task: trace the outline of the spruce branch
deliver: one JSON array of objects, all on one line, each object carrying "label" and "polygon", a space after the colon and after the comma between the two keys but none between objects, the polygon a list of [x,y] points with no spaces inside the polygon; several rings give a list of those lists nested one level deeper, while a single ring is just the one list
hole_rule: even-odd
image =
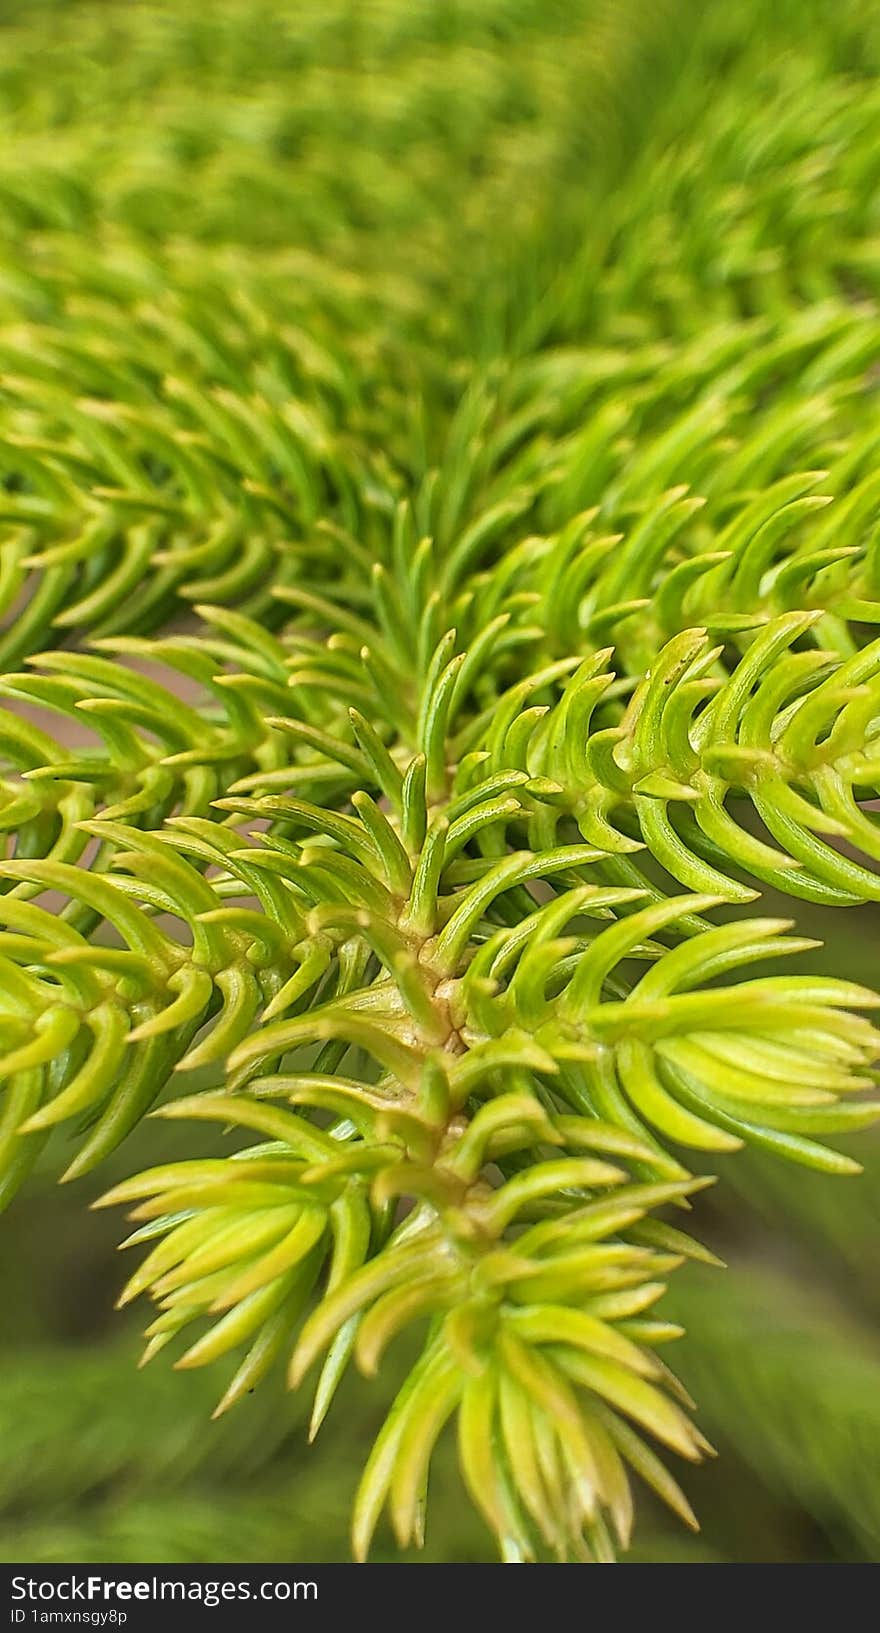
[{"label": "spruce branch", "polygon": [[[422,1542],[432,1449],[454,1419],[462,1479],[506,1558],[612,1559],[632,1532],[631,1471],[692,1525],[691,1509],[652,1443],[694,1462],[708,1450],[683,1389],[656,1351],[680,1332],[653,1309],[683,1258],[713,1259],[678,1223],[707,1181],[682,1159],[752,1145],[832,1176],[858,1172],[856,1160],[824,1143],[877,1120],[875,992],[832,975],[766,974],[765,962],[813,946],[783,917],[730,917],[768,884],[811,902],[850,907],[877,899],[880,685],[877,439],[869,418],[880,346],[868,155],[875,85],[859,101],[809,41],[772,70],[783,108],[752,92],[744,149],[738,96],[757,68],[753,48],[740,46],[735,89],[706,100],[732,50],[726,23],[681,0],[655,9],[582,0],[549,25],[542,6],[496,1],[450,23],[431,71],[417,22],[394,0],[369,34],[400,105],[365,102],[363,135],[353,142],[334,45],[349,47],[346,7],[323,34],[317,5],[283,21],[277,85],[241,0],[193,23],[213,72],[206,105],[177,110],[179,19],[126,18],[136,48],[119,88],[132,149],[77,117],[79,89],[61,59],[51,69],[74,107],[55,150],[38,118],[20,176],[2,183],[34,272],[25,278],[18,239],[0,226],[2,400],[0,908],[0,1202],[10,1201],[46,1147],[70,1181],[90,1174],[151,1114],[235,1130],[231,1155],[167,1163],[116,1185],[103,1202],[130,1205],[140,1260],[121,1297],[154,1299],[145,1360],[171,1345],[185,1369],[236,1356],[221,1413],[279,1365],[296,1388],[319,1362],[311,1427],[317,1433],[351,1360],[369,1377],[407,1329],[423,1343],[368,1460],[354,1511],[354,1553],[363,1558],[385,1507],[401,1546]],[[227,25],[258,91],[238,112],[254,150],[244,171],[215,126],[240,104],[215,28]],[[442,129],[436,165],[419,156],[432,90],[460,83],[466,127]],[[835,194],[827,162],[805,163],[804,84],[832,152],[854,150]],[[830,61],[849,60],[856,26],[848,9],[823,25]],[[303,129],[284,90],[308,64]],[[476,299],[487,266],[505,266],[504,295]],[[145,140],[136,129],[146,86],[160,108]],[[699,111],[699,137],[685,141],[678,99]],[[585,204],[579,177],[585,153],[597,161]],[[549,259],[544,191],[558,209]],[[373,68],[357,64],[351,82],[362,97]],[[806,231],[832,212],[839,234]],[[278,158],[304,143],[300,169]],[[326,130],[325,158],[305,138]]]}]

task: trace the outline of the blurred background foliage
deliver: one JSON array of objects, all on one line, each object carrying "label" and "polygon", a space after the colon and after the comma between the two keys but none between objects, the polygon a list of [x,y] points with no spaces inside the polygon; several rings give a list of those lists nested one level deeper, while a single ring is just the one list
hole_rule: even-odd
[{"label": "blurred background foliage", "polygon": [[[830,88],[820,111],[841,141],[862,116],[851,78],[877,66],[876,8],[855,0],[826,4],[609,0],[302,0],[191,0],[185,5],[0,3],[0,303],[6,361],[36,323],[46,335],[62,312],[70,345],[94,322],[96,309],[77,297],[75,268],[94,292],[137,294],[144,324],[177,325],[176,344],[198,350],[186,326],[188,293],[199,286],[230,325],[242,244],[249,248],[248,302],[286,281],[350,341],[348,363],[382,360],[377,398],[352,405],[353,418],[393,413],[397,385],[428,374],[438,344],[463,356],[516,346],[518,334],[569,334],[566,310],[539,300],[557,264],[581,250],[585,188],[598,222],[579,288],[595,305],[619,299],[623,275],[614,259],[627,166],[637,180],[646,256],[667,295],[694,267],[670,264],[677,208],[691,231],[682,256],[712,267],[701,287],[714,313],[755,298],[757,285],[737,286],[738,257],[755,248],[778,206],[804,253],[784,269],[792,285],[835,258],[812,256],[815,235],[796,223],[799,179],[819,188],[832,222],[840,176],[824,182],[811,96],[816,84]],[[222,1383],[211,1371],[175,1373],[161,1362],[137,1372],[139,1311],[116,1315],[118,1220],[85,1211],[95,1187],[56,1188],[40,1174],[0,1232],[0,1558],[7,1561],[321,1561],[348,1558],[347,1519],[358,1470],[396,1384],[392,1366],[368,1386],[351,1379],[312,1456],[305,1443],[304,1407],[271,1384],[217,1424],[209,1418]],[[691,1540],[644,1499],[634,1559],[661,1562],[880,1560],[880,1141],[860,1139],[864,1177],[840,1183],[747,1154],[719,1163],[725,1183],[698,1203],[703,1236],[728,1263],[727,1272],[685,1268],[664,1308],[689,1328],[676,1360],[720,1459],[683,1477],[704,1529]],[[750,62],[767,80],[765,137],[772,147],[774,96],[803,104],[801,140],[769,160],[758,136],[744,159],[714,103],[727,76]],[[663,156],[700,114],[719,183],[717,220],[690,223],[681,198],[647,206],[663,185]],[[875,982],[880,921],[875,909],[835,915],[800,907],[798,927],[827,941],[816,967]],[[490,1560],[492,1547],[464,1502],[448,1455],[437,1463],[426,1560]],[[119,1152],[102,1185],[181,1149],[181,1130],[148,1125]],[[676,330],[660,297],[644,305],[644,270],[630,264],[629,296],[643,332]],[[876,241],[860,246],[860,292],[876,273]],[[760,213],[736,189],[745,174],[758,178]],[[784,282],[765,258],[761,299]],[[852,186],[873,184],[868,161]],[[375,1558],[396,1557],[386,1536]]]}]

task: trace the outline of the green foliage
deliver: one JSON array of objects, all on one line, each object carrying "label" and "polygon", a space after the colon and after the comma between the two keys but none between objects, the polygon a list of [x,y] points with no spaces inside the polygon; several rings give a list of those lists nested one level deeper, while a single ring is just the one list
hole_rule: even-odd
[{"label": "green foliage", "polygon": [[[700,1335],[687,1360],[688,1383],[699,1393],[702,1411],[713,1431],[730,1435],[732,1453],[741,1438],[758,1473],[780,1497],[801,1504],[833,1535],[850,1536],[868,1558],[876,1556],[880,1526],[876,1489],[871,1479],[860,1477],[860,1468],[874,1468],[877,1454],[877,1350],[871,1334],[841,1310],[832,1296],[801,1297],[782,1276],[755,1269],[747,1290],[744,1277],[722,1286],[696,1280],[685,1296],[676,1300],[680,1316],[699,1311]],[[723,1377],[724,1403],[719,1402],[713,1356],[723,1344],[730,1355]]]},{"label": "green foliage", "polygon": [[281,1366],[297,1388],[319,1361],[310,1425],[317,1433],[351,1360],[367,1375],[410,1328],[422,1344],[370,1452],[355,1504],[354,1553],[363,1558],[386,1506],[399,1544],[421,1543],[434,1442],[454,1418],[461,1477],[506,1558],[610,1559],[631,1537],[630,1469],[690,1524],[693,1513],[652,1442],[695,1462],[708,1447],[658,1349],[681,1332],[652,1309],[681,1259],[711,1256],[676,1224],[706,1182],[682,1158],[753,1146],[829,1175],[858,1169],[826,1140],[876,1121],[874,992],[841,976],[766,973],[767,961],[814,947],[784,917],[734,915],[764,885],[828,908],[879,900],[880,545],[873,409],[880,349],[874,219],[877,19],[855,2],[789,37],[794,7],[572,4],[250,6],[231,0],[212,8],[42,7],[7,36],[0,122],[20,135],[15,163],[0,176],[2,750],[0,1199],[9,1201],[46,1150],[70,1181],[91,1174],[150,1113],[237,1131],[233,1152],[171,1160],[115,1185],[103,1201],[130,1204],[140,1261],[122,1296],[154,1298],[146,1359],[171,1344],[184,1369],[235,1356],[220,1413]]}]

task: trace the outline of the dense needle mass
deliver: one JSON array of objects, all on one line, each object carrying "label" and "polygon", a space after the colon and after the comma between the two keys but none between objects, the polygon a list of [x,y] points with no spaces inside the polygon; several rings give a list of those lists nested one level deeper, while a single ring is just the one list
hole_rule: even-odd
[{"label": "dense needle mass", "polygon": [[140,1259],[123,1296],[155,1299],[147,1355],[172,1345],[182,1367],[233,1357],[223,1411],[279,1364],[313,1385],[316,1432],[351,1361],[371,1376],[394,1338],[414,1326],[425,1342],[368,1460],[355,1507],[354,1552],[362,1558],[386,1506],[400,1545],[423,1539],[429,1461],[443,1426],[455,1420],[462,1476],[505,1558],[611,1559],[631,1538],[631,1469],[691,1524],[694,1516],[654,1445],[695,1461],[708,1448],[658,1350],[681,1330],[653,1310],[673,1269],[707,1253],[680,1225],[713,1156],[749,1144],[833,1175],[858,1171],[833,1139],[876,1121],[874,991],[768,962],[814,945],[784,917],[732,914],[770,884],[797,900],[841,908],[880,900],[880,640],[877,201],[880,34],[869,7],[652,5],[602,0],[291,6],[224,0],[211,7],[48,5],[2,35],[0,204],[0,746],[2,750],[0,1198],[10,1200],[46,1147],[66,1179],[89,1176],[150,1111],[243,1131],[234,1154],[165,1164],[118,1184],[104,1200],[130,1204]]}]

